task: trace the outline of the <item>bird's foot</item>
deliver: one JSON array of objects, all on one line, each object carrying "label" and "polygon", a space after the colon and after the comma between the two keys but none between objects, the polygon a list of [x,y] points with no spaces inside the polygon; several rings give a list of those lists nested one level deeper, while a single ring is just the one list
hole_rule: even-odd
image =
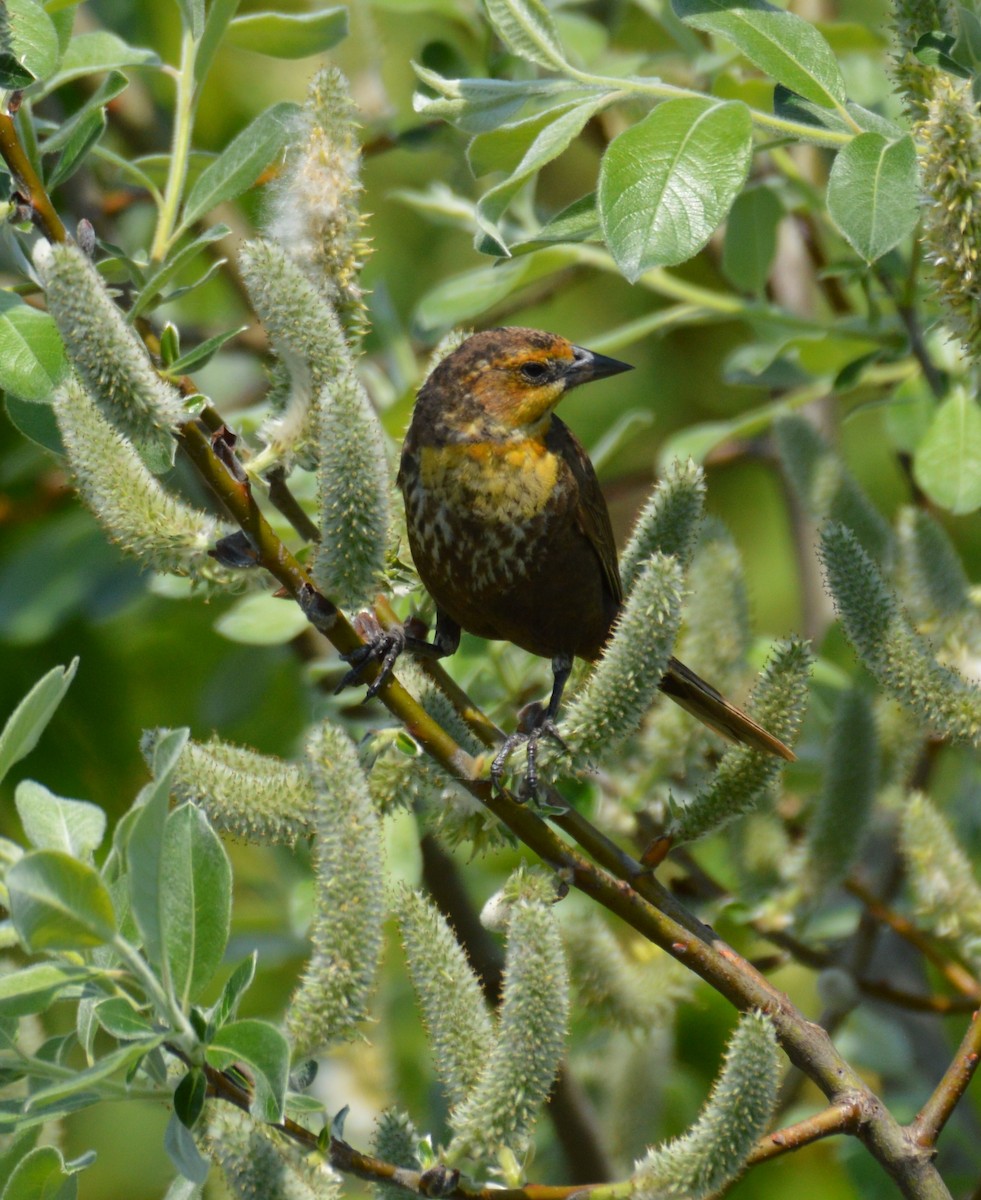
[{"label": "bird's foot", "polygon": [[372,613],[363,610],[354,620],[355,628],[364,639],[364,644],[342,658],[350,667],[333,691],[335,695],[358,682],[371,663],[381,664],[377,674],[368,687],[365,699],[374,697],[391,674],[399,657],[404,651],[409,641],[409,636],[401,625],[386,630]]},{"label": "bird's foot", "polygon": [[517,729],[506,738],[491,765],[491,778],[494,789],[500,792],[505,767],[510,756],[519,745],[526,744],[527,771],[518,793],[518,798],[523,801],[536,798],[539,782],[537,763],[539,744],[543,737],[549,737],[564,750],[568,749],[545,705],[537,701],[527,705],[519,711]]}]

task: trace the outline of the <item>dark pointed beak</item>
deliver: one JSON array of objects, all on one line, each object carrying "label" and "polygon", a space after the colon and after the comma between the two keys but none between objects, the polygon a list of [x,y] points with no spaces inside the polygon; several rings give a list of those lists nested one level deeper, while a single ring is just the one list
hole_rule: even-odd
[{"label": "dark pointed beak", "polygon": [[610,376],[633,369],[632,365],[578,346],[573,346],[574,360],[565,370],[566,390],[587,382]]}]

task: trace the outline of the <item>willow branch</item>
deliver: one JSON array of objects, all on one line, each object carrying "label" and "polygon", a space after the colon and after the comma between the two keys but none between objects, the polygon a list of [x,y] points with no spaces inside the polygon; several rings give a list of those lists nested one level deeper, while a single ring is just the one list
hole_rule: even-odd
[{"label": "willow branch", "polygon": [[68,240],[68,233],[52,204],[43,183],[35,171],[20,142],[13,119],[7,112],[0,112],[0,153],[10,172],[18,193],[30,207],[33,220],[51,241],[62,243]]}]

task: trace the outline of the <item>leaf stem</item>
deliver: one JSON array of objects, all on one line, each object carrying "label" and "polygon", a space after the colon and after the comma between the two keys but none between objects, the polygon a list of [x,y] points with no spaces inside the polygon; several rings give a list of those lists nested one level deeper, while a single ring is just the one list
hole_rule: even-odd
[{"label": "leaf stem", "polygon": [[164,258],[171,244],[186,179],[196,104],[195,63],[198,43],[189,29],[185,29],[182,38],[180,68],[177,75],[177,90],[174,125],[169,172],[162,206],[159,211],[151,252],[151,260],[159,262]]},{"label": "leaf stem", "polygon": [[[848,144],[861,129],[846,110],[841,109],[839,115],[854,127],[854,132],[842,132],[819,128],[814,125],[790,120],[747,106],[754,125],[762,129],[805,142],[835,148]],[[704,92],[667,83],[659,79],[631,76],[623,78],[599,75],[580,70],[568,64],[565,73],[583,84],[663,99],[707,98]]]}]

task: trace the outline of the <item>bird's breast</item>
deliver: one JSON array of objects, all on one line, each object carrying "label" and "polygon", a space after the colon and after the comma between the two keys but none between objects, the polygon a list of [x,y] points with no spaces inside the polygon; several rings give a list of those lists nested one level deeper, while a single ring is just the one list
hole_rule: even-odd
[{"label": "bird's breast", "polygon": [[479,521],[497,525],[520,525],[534,519],[554,502],[559,465],[556,457],[539,441],[529,440],[502,444],[481,442],[422,448],[419,458],[419,485],[430,500]]}]

